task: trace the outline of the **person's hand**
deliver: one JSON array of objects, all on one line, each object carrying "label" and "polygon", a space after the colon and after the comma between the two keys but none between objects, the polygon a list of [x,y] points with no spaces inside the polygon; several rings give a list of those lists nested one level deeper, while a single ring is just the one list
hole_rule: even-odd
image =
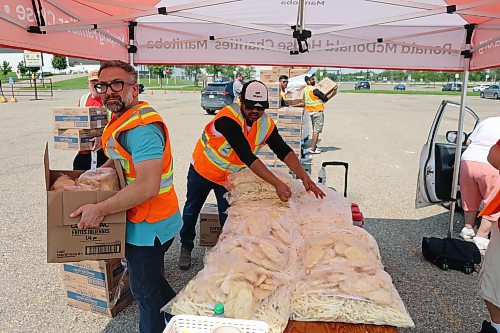
[{"label": "person's hand", "polygon": [[292,193],[290,188],[283,182],[281,181],[275,186],[276,192],[280,200],[284,202],[287,202],[290,197]]},{"label": "person's hand", "polygon": [[323,199],[326,195],[316,184],[314,181],[313,181],[308,177],[307,177],[302,180],[304,187],[307,190],[305,191],[310,191],[317,197],[315,198],[319,198]]},{"label": "person's hand", "polygon": [[90,141],[94,143],[92,149],[93,150],[95,151],[101,149],[102,147],[102,140],[100,136],[99,137],[95,137],[89,140]]},{"label": "person's hand", "polygon": [[101,211],[99,204],[87,204],[82,206],[69,215],[73,218],[81,215],[80,221],[78,224],[78,228],[83,229],[95,228],[99,227],[100,223],[104,220],[105,216]]}]

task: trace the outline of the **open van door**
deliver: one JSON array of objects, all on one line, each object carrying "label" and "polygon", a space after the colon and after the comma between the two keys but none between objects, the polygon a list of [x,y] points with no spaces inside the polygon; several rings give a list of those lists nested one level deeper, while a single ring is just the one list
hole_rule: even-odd
[{"label": "open van door", "polygon": [[[421,150],[415,207],[418,208],[450,201],[453,176],[457,131],[460,108],[460,103],[449,101],[442,101],[435,117],[426,143]],[[465,142],[479,122],[479,117],[467,106],[464,121]],[[462,152],[466,148],[465,143]]]}]

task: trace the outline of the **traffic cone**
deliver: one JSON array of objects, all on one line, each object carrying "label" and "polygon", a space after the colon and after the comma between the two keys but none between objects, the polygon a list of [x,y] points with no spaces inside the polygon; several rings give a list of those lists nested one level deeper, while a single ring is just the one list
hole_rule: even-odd
[{"label": "traffic cone", "polygon": [[167,90],[164,90],[164,94],[167,94]]},{"label": "traffic cone", "polygon": [[18,102],[16,101],[18,100],[14,97],[12,97],[8,100],[12,103]]},{"label": "traffic cone", "polygon": [[7,100],[4,96],[0,96],[0,103],[6,103],[7,101]]}]

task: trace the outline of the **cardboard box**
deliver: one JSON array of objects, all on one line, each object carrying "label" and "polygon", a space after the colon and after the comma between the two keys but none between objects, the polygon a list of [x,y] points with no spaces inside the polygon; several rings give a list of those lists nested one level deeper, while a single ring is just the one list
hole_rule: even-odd
[{"label": "cardboard box", "polygon": [[[53,183],[62,173],[74,178],[78,177],[84,171],[50,170],[49,163],[48,145],[46,145],[44,158],[45,178],[47,197],[47,263],[58,263],[88,260],[99,260],[125,257],[125,249],[126,211],[121,212],[106,216],[99,228],[89,229],[80,229],[76,227],[81,217],[71,218],[68,215],[83,205],[103,201],[116,194],[118,192],[90,191],[66,192],[58,192],[49,190]],[[125,183],[120,163],[115,159],[115,167],[119,178],[120,188],[125,187]]]},{"label": "cardboard box", "polygon": [[268,98],[279,98],[280,96],[280,84],[278,83],[270,83],[266,84],[268,92]]},{"label": "cardboard box", "polygon": [[282,137],[289,137],[296,138],[300,140],[301,138],[302,128],[302,124],[295,124],[279,123],[278,121],[277,127],[279,132]]},{"label": "cardboard box", "polygon": [[336,94],[338,87],[338,86],[335,82],[328,78],[325,78],[316,84],[316,88],[318,89],[326,95],[330,99]]},{"label": "cardboard box", "polygon": [[74,150],[78,151],[85,150],[91,150],[94,144],[91,139],[102,135],[103,129],[63,129],[55,130],[53,138],[54,142],[54,149]]},{"label": "cardboard box", "polygon": [[305,68],[294,68],[290,69],[289,73],[289,77],[293,77],[302,75],[307,74],[310,70],[311,69],[307,67]]},{"label": "cardboard box", "polygon": [[303,120],[303,116],[304,110],[303,108],[295,107],[287,107],[283,108],[278,109],[278,122],[281,123],[298,124],[302,124]]},{"label": "cardboard box", "polygon": [[272,119],[276,122],[277,122],[278,118],[278,113],[276,109],[268,109],[267,111],[266,109],[266,114]]},{"label": "cardboard box", "polygon": [[70,129],[74,128],[81,129],[89,129],[104,128],[107,123],[107,112],[106,108],[100,107],[53,107],[54,125],[55,129]]},{"label": "cardboard box", "polygon": [[134,300],[130,290],[128,279],[128,277],[121,286],[117,286],[110,290],[105,290],[93,287],[88,285],[68,282],[64,282],[65,291],[67,304],[81,309],[114,317],[118,313],[129,305]]},{"label": "cardboard box", "polygon": [[218,208],[216,204],[210,204],[206,203],[203,207],[200,213],[200,246],[214,246],[217,242],[222,229],[220,225],[218,212]]},{"label": "cardboard box", "polygon": [[277,97],[268,97],[269,107],[269,109],[276,109],[280,108],[280,98],[279,96]]},{"label": "cardboard box", "polygon": [[61,276],[64,283],[79,284],[83,284],[104,290],[110,290],[117,286],[123,276],[125,269],[122,265],[121,259],[109,259],[111,260],[87,261],[66,263],[61,265]]},{"label": "cardboard box", "polygon": [[304,103],[304,93],[303,89],[294,91],[290,92],[287,92],[284,99],[285,103],[289,106],[293,106]]}]

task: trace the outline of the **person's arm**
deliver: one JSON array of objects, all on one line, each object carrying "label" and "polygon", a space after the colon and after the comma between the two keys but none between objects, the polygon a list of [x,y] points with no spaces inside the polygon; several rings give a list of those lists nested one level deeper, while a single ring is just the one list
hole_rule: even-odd
[{"label": "person's arm", "polygon": [[328,101],[328,97],[318,89],[314,89],[313,92],[314,95],[319,98],[325,103]]},{"label": "person's arm", "polygon": [[488,156],[487,158],[489,163],[495,167],[496,169],[500,170],[500,140],[494,145],[493,145],[489,152]]},{"label": "person's arm", "polygon": [[301,179],[306,190],[307,191],[312,191],[315,195],[317,197],[323,198],[325,195],[321,189],[312,181],[302,166],[299,160],[296,155],[290,147],[286,144],[281,136],[278,131],[276,126],[266,141],[272,151],[276,154],[279,159],[283,161],[298,178]]},{"label": "person's arm", "polygon": [[248,142],[243,134],[240,126],[233,120],[227,117],[221,117],[215,121],[214,125],[216,130],[222,134],[226,139],[240,159],[244,163],[259,177],[270,184],[274,187],[279,198],[283,201],[287,201],[291,194],[290,188],[270,171],[253,153]]},{"label": "person's arm", "polygon": [[[69,216],[73,217],[82,216],[78,225],[79,228],[91,228],[98,227],[100,223],[104,220],[105,216],[130,209],[158,195],[160,187],[163,151],[165,146],[165,136],[160,129],[153,125],[144,125],[133,130],[140,129],[133,134],[128,132],[121,135],[130,134],[128,141],[136,174],[136,179],[107,200],[94,204],[86,204],[75,211]],[[110,159],[105,165],[112,162]]]}]

